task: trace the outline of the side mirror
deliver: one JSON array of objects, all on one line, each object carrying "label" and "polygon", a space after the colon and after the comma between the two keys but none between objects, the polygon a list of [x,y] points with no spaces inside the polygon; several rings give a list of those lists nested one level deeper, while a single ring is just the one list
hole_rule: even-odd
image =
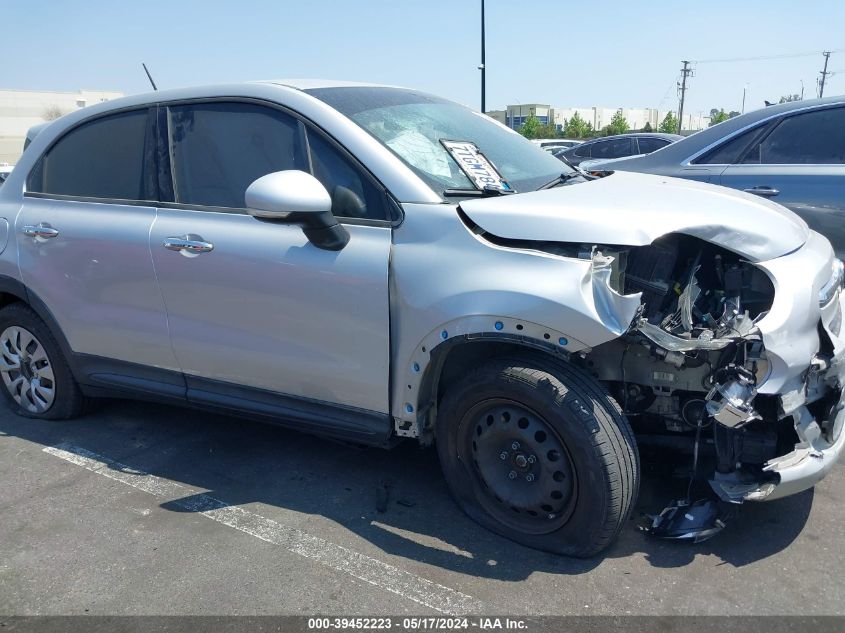
[{"label": "side mirror", "polygon": [[319,248],[336,251],[341,249],[349,242],[349,235],[346,229],[338,223],[332,212],[332,200],[327,190],[316,178],[305,172],[297,170],[287,170],[268,174],[257,179],[247,189],[245,195],[245,204],[250,214],[259,219],[281,221],[299,225],[310,242]]}]

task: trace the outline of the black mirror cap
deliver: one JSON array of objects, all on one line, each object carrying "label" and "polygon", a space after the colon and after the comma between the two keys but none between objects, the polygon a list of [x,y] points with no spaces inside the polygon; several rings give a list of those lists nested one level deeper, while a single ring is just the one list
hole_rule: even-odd
[{"label": "black mirror cap", "polygon": [[340,224],[331,212],[324,213],[310,213],[294,214],[291,220],[301,226],[306,237],[317,248],[333,251],[340,251],[349,243],[350,236],[346,228]]}]

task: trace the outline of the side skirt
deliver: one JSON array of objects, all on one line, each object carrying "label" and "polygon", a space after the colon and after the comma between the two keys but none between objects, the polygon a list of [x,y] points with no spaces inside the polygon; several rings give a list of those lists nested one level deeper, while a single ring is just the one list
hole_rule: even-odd
[{"label": "side skirt", "polygon": [[393,424],[389,414],[345,407],[338,405],[210,379],[184,375],[180,372],[82,354],[72,354],[72,365],[83,392],[87,396],[149,400],[232,415],[252,418],[309,433],[370,446],[388,447],[394,445]]}]

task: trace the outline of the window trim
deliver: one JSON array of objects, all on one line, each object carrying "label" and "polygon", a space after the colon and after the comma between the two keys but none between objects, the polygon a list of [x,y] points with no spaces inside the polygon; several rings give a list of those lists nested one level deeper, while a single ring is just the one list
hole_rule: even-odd
[{"label": "window trim", "polygon": [[[165,176],[169,189],[173,194],[174,200],[157,202],[160,208],[241,215],[249,215],[248,209],[244,208],[191,205],[175,202],[175,191],[173,173],[172,149],[170,145],[169,114],[168,109],[172,106],[192,105],[206,103],[246,103],[271,108],[292,117],[298,124],[303,138],[309,169],[313,172],[306,130],[310,128],[321,135],[326,141],[351,163],[356,170],[374,186],[385,199],[385,207],[392,218],[381,220],[362,218],[348,218],[337,216],[338,222],[342,224],[384,226],[398,227],[405,218],[401,205],[378,178],[345,147],[321,127],[299,112],[279,103],[259,98],[249,97],[228,96],[226,97],[201,97],[158,102],[156,106],[164,111],[163,119],[168,122],[168,126],[159,126],[157,140],[167,148],[166,154],[170,164],[169,177]],[[160,182],[159,191],[163,190]]]},{"label": "window trim", "polygon": [[29,184],[31,176],[51,150],[66,137],[83,126],[111,116],[146,110],[147,118],[143,147],[142,166],[142,180],[144,193],[149,193],[147,180],[150,175],[151,166],[148,160],[148,154],[150,143],[156,141],[157,135],[156,126],[153,113],[156,108],[156,104],[137,105],[118,108],[83,119],[65,130],[48,145],[31,167],[25,178],[23,196],[32,198],[61,200],[118,205],[155,207],[160,201],[147,199],[139,200],[131,199],[94,197],[29,191]]}]

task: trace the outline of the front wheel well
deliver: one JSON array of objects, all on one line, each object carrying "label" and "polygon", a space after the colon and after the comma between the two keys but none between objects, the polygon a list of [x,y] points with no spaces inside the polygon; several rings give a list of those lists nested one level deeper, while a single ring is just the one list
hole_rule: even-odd
[{"label": "front wheel well", "polygon": [[500,337],[456,340],[443,344],[432,350],[430,363],[421,383],[417,410],[426,412],[426,421],[420,440],[426,444],[431,441],[436,422],[438,407],[448,388],[473,369],[490,359],[503,357],[516,358],[542,357],[567,360],[570,354],[541,343],[531,344],[523,340],[519,341],[504,340]]}]

